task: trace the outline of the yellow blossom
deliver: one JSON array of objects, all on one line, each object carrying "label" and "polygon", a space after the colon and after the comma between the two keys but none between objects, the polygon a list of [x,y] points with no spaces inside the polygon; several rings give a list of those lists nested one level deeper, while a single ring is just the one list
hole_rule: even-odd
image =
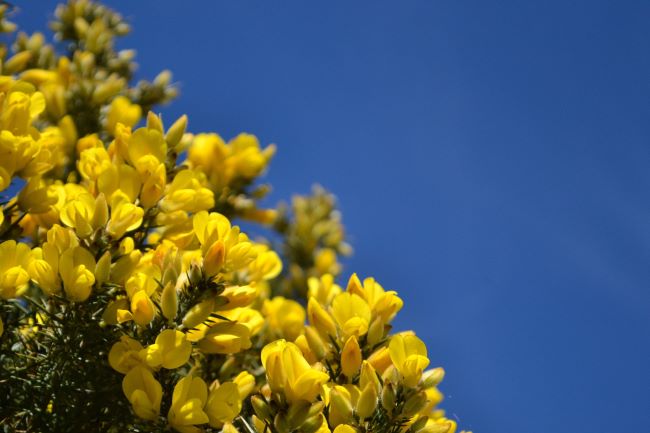
[{"label": "yellow blossom", "polygon": [[241,412],[242,403],[237,384],[230,382],[226,382],[210,391],[205,410],[209,419],[209,423],[211,427],[220,428],[225,423],[232,421]]},{"label": "yellow blossom", "polygon": [[143,347],[138,341],[124,335],[120,339],[120,341],[114,343],[109,353],[108,361],[111,367],[122,374],[126,374],[135,367],[142,364],[142,360],[139,354]]},{"label": "yellow blossom", "polygon": [[404,382],[408,387],[412,387],[416,386],[420,379],[423,371],[429,363],[426,347],[420,339],[413,335],[405,335],[397,334],[391,338],[389,346],[389,352],[391,360],[394,365],[404,378]]},{"label": "yellow blossom", "polygon": [[206,424],[210,421],[204,409],[208,398],[208,391],[207,386],[201,378],[190,376],[183,377],[174,388],[171,406],[168,415],[169,424],[178,431],[182,433],[188,433],[199,432],[200,430],[191,426]]},{"label": "yellow blossom", "polygon": [[111,103],[107,114],[106,127],[107,130],[112,133],[119,122],[129,127],[132,127],[136,125],[140,119],[142,114],[141,107],[136,104],[132,104],[130,100],[123,96],[116,96]]},{"label": "yellow blossom", "polygon": [[122,385],[123,392],[131,404],[136,415],[144,419],[153,420],[159,415],[162,396],[162,388],[159,382],[154,378],[152,374],[147,368],[140,366],[136,366],[127,373],[123,380]]},{"label": "yellow blossom", "polygon": [[167,369],[173,369],[178,368],[186,363],[189,359],[192,348],[191,344],[186,338],[184,333],[176,330],[166,329],[157,336],[154,344],[147,347],[145,359],[146,363],[151,367],[157,367],[161,366]]},{"label": "yellow blossom", "polygon": [[22,294],[26,288],[30,278],[26,269],[30,258],[30,249],[26,244],[18,243],[13,240],[8,240],[0,244],[0,297],[7,299],[13,298]]},{"label": "yellow blossom", "polygon": [[261,354],[262,363],[266,370],[269,383],[274,390],[283,392],[289,402],[305,401],[312,402],[320,392],[322,385],[329,380],[329,376],[321,371],[314,369],[309,365],[296,345],[284,340],[278,340],[264,347]]}]

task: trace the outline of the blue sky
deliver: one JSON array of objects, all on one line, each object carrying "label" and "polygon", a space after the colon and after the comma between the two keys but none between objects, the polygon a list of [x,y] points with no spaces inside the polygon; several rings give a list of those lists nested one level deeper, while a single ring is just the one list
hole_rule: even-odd
[{"label": "blue sky", "polygon": [[[338,195],[355,254],[345,271],[375,276],[386,288],[397,290],[406,301],[397,328],[414,328],[427,343],[432,364],[445,366],[448,374],[442,386],[449,415],[474,432],[582,432],[643,431],[650,423],[650,28],[650,1],[480,1],[458,0],[399,1],[241,2],[109,2],[130,18],[135,30],[123,44],[137,49],[141,77],[152,77],[164,67],[173,70],[182,97],[161,112],[167,121],[187,112],[192,132],[215,131],[229,138],[243,131],[257,134],[264,143],[277,143],[279,152],[266,179],[274,185],[273,200],[288,199],[293,192],[308,192],[313,183],[321,183]],[[41,28],[54,2],[48,0],[23,9],[16,21],[29,29]]]}]

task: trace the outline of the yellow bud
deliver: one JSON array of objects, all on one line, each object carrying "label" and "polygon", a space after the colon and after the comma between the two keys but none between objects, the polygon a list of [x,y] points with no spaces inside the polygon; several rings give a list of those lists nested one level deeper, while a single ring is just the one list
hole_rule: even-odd
[{"label": "yellow bud", "polygon": [[178,298],[174,282],[169,281],[165,286],[162,292],[161,297],[161,307],[163,316],[169,320],[173,320],[176,316],[178,308]]},{"label": "yellow bud", "polygon": [[2,73],[5,75],[9,75],[14,74],[24,69],[27,64],[32,58],[32,53],[28,51],[23,51],[16,54],[10,58],[4,63],[4,67],[2,69]]},{"label": "yellow bud", "polygon": [[206,335],[199,343],[199,348],[205,353],[213,353],[225,354],[236,353],[251,347],[250,332],[249,328],[243,324],[232,322],[222,322],[210,327]]},{"label": "yellow bud", "polygon": [[329,421],[332,426],[337,426],[341,424],[353,421],[352,414],[353,416],[353,408],[349,392],[343,386],[335,386],[330,392],[330,406]]},{"label": "yellow bud", "polygon": [[158,131],[162,134],[164,133],[164,130],[161,118],[157,115],[151,111],[150,110],[147,114],[147,128],[152,129],[154,129]]},{"label": "yellow bud", "polygon": [[145,181],[140,192],[140,201],[142,206],[147,209],[155,206],[162,196],[166,185],[166,172],[164,164],[159,164],[157,167]]},{"label": "yellow bud", "polygon": [[254,390],[255,386],[255,377],[246,371],[243,371],[237,375],[232,381],[237,385],[240,397],[245,398]]},{"label": "yellow bud", "polygon": [[408,398],[404,405],[402,412],[403,416],[411,417],[418,413],[419,410],[424,407],[427,401],[427,397],[425,392],[422,391],[415,394]]},{"label": "yellow bud", "polygon": [[422,379],[423,382],[422,385],[424,388],[428,388],[436,386],[443,380],[445,373],[444,369],[442,367],[438,367],[427,371],[423,374]]},{"label": "yellow bud", "polygon": [[184,134],[187,126],[187,121],[188,119],[186,115],[183,115],[177,119],[167,131],[165,138],[167,142],[169,147],[178,151],[176,148]]},{"label": "yellow bud", "polygon": [[359,417],[363,419],[372,416],[377,406],[378,398],[377,390],[373,383],[369,383],[363,390],[360,395],[359,399],[357,403],[356,412]]},{"label": "yellow bud", "polygon": [[215,275],[220,271],[223,266],[225,259],[225,247],[222,241],[218,240],[209,248],[204,257],[203,266],[205,273],[209,278]]},{"label": "yellow bud", "polygon": [[251,402],[256,415],[260,419],[266,422],[271,422],[273,417],[272,414],[271,409],[268,404],[264,398],[258,395],[251,396]]},{"label": "yellow bud", "polygon": [[309,348],[313,353],[317,359],[321,360],[325,357],[327,353],[327,349],[323,341],[316,330],[310,326],[306,326],[304,329],[304,335],[306,338]]},{"label": "yellow bud", "polygon": [[422,431],[426,425],[428,420],[428,416],[421,416],[412,424],[409,430],[410,431],[416,433],[418,433]]},{"label": "yellow bud", "polygon": [[390,383],[385,383],[382,390],[381,399],[381,403],[383,408],[387,411],[389,415],[392,414],[395,407],[396,398],[396,394],[394,386]]},{"label": "yellow bud", "polygon": [[373,367],[369,362],[364,360],[361,365],[360,380],[359,382],[361,389],[365,389],[369,385],[373,385],[378,392],[381,387],[376,371]]},{"label": "yellow bud", "polygon": [[4,330],[4,324],[1,317],[0,318],[0,338],[3,334]]},{"label": "yellow bud", "polygon": [[310,324],[318,330],[322,334],[327,335],[335,338],[337,334],[336,326],[333,319],[314,298],[310,298],[308,302],[308,316]]},{"label": "yellow bud", "polygon": [[330,433],[327,423],[322,413],[313,416],[309,418],[303,423],[301,427],[301,431],[305,433]]},{"label": "yellow bud", "polygon": [[153,303],[144,290],[140,290],[134,294],[131,300],[131,312],[132,312],[134,321],[141,326],[146,326],[153,320],[155,313],[155,308]]},{"label": "yellow bud", "polygon": [[357,373],[361,365],[362,357],[361,350],[355,336],[350,336],[346,342],[341,353],[341,365],[343,373],[351,380]]},{"label": "yellow bud", "polygon": [[372,347],[380,342],[384,337],[386,333],[385,324],[382,318],[378,317],[371,323],[368,331],[367,338],[368,345]]},{"label": "yellow bud", "polygon": [[102,284],[108,280],[110,274],[111,258],[110,252],[106,251],[101,257],[98,261],[95,270],[95,277],[97,286],[101,287]]},{"label": "yellow bud", "polygon": [[309,414],[310,408],[311,405],[306,401],[300,401],[294,403],[290,405],[287,415],[286,419],[289,426],[290,432],[300,427],[306,420]]},{"label": "yellow bud", "polygon": [[182,323],[184,328],[190,329],[194,328],[201,323],[208,319],[211,313],[213,313],[215,308],[215,304],[213,299],[208,299],[191,308],[186,314],[184,318]]}]

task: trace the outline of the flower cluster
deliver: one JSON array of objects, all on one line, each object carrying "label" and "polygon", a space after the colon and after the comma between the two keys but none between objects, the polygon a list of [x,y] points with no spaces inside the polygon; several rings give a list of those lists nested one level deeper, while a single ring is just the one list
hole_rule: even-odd
[{"label": "flower cluster", "polygon": [[[167,72],[132,87],[133,51],[114,51],[115,39],[130,30],[121,17],[104,6],[87,0],[72,0],[58,8],[52,28],[58,41],[68,46],[67,54],[61,54],[39,34],[18,34],[12,48],[0,45],[0,265],[0,382],[8,392],[0,393],[0,419],[9,431],[175,431],[183,433],[217,432],[454,433],[457,425],[437,407],[443,397],[437,386],[445,374],[441,368],[429,369],[426,346],[411,332],[391,334],[391,322],[402,307],[402,299],[371,278],[350,277],[345,290],[335,282],[342,271],[339,257],[350,253],[333,196],[318,188],[312,196],[294,198],[292,208],[264,209],[257,206],[269,187],[258,184],[276,150],[273,145],[263,147],[255,136],[243,133],[228,141],[213,133],[190,134],[186,115],[168,124],[151,109],[176,95]],[[242,219],[276,229],[278,244],[247,236],[234,222]],[[6,20],[9,5],[0,5],[0,32],[13,32],[16,26]]]}]

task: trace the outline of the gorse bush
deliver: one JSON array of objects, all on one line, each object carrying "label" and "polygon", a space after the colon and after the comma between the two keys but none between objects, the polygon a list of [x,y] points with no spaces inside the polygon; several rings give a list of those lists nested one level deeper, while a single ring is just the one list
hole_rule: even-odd
[{"label": "gorse bush", "polygon": [[[15,25],[7,20],[11,6],[0,6],[0,30],[14,43],[0,45],[0,189],[2,196],[0,223],[0,423],[4,432],[217,432],[454,433],[457,425],[436,407],[443,398],[437,387],[445,372],[440,368],[429,369],[426,345],[411,331],[390,335],[391,322],[402,306],[402,300],[373,279],[351,275],[340,287],[340,257],[350,253],[333,196],[321,189],[272,210],[258,205],[270,188],[257,182],[270,163],[276,147],[262,147],[255,136],[242,134],[227,142],[215,133],[190,134],[185,115],[167,125],[152,109],[176,96],[169,71],[133,85],[134,52],[115,50],[114,41],[130,29],[120,16],[101,4],[79,0],[58,7],[52,25],[56,43],[48,43],[42,33],[14,35]],[[232,223],[240,219],[276,230],[275,241],[254,240]]]}]

